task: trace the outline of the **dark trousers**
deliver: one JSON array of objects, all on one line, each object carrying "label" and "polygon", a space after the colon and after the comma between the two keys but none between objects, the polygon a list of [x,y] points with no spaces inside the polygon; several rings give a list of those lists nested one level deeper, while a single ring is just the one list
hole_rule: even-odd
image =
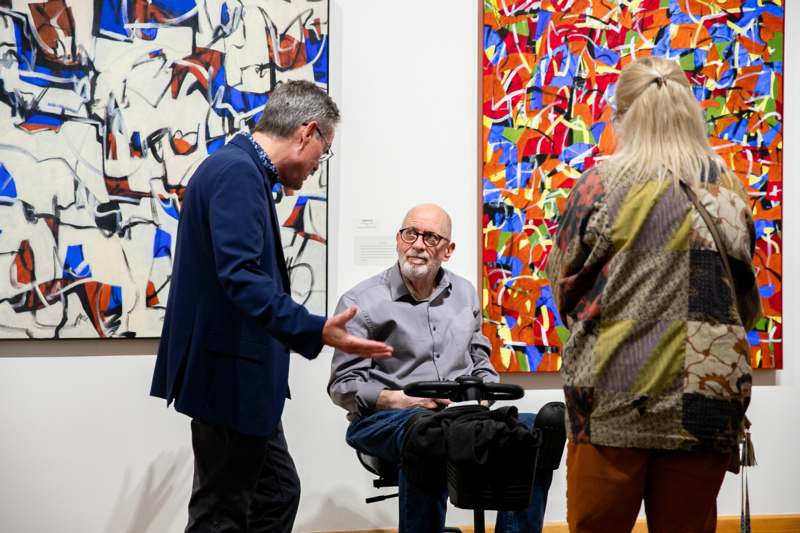
[{"label": "dark trousers", "polygon": [[192,493],[189,503],[189,520],[185,531],[189,533],[266,532],[291,532],[299,504],[300,482],[280,424],[274,433],[267,437],[245,435],[223,427],[193,419],[191,425],[195,467]]},{"label": "dark trousers", "polygon": [[[422,409],[379,410],[371,415],[352,422],[347,430],[346,439],[350,446],[362,452],[399,465],[406,422],[413,414],[426,411]],[[444,529],[447,505],[447,487],[443,486],[434,492],[411,483],[400,468],[399,475],[399,533],[439,533]],[[507,511],[497,513],[495,533],[539,533],[542,529],[548,491],[552,480],[552,471],[546,471],[538,475],[532,488],[531,500],[527,509],[515,512]],[[519,413],[519,421],[527,427],[533,427],[535,415],[528,413]]]}]

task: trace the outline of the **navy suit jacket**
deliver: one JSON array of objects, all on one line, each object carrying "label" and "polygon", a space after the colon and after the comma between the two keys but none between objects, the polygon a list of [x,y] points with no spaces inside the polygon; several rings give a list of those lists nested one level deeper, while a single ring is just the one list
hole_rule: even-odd
[{"label": "navy suit jacket", "polygon": [[185,191],[177,234],[176,249],[166,312],[150,394],[175,403],[176,411],[250,435],[270,435],[277,427],[288,392],[289,349],[311,359],[322,349],[321,334],[325,318],[311,314],[302,306],[293,301],[289,293],[289,280],[280,239],[280,229],[271,192],[271,179],[249,140],[238,135],[208,158],[196,170]]}]

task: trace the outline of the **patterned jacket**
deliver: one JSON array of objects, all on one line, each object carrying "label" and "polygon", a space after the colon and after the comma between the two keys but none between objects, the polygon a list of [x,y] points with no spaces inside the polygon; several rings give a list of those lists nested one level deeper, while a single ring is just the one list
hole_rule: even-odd
[{"label": "patterned jacket", "polygon": [[[728,280],[712,236],[696,208],[672,178],[636,182],[625,176],[614,176],[613,163],[607,162],[584,173],[570,193],[546,268],[559,314],[572,333],[563,348],[561,372],[564,382],[570,440],[608,446],[659,449],[707,449],[725,451],[733,449],[750,396],[751,378],[748,340],[737,307],[736,291]],[[726,245],[738,290],[747,296],[746,305],[759,306],[752,264],[755,235],[750,209],[737,193],[718,185],[714,171],[707,186],[693,189],[714,220]]]}]

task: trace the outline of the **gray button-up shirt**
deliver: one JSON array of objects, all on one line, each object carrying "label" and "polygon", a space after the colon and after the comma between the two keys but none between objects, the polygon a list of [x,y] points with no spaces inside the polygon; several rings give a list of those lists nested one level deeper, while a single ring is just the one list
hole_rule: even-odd
[{"label": "gray button-up shirt", "polygon": [[387,270],[362,282],[343,295],[337,305],[337,314],[354,304],[359,308],[358,314],[347,325],[348,330],[355,335],[385,342],[394,347],[394,356],[379,360],[365,359],[337,350],[334,353],[328,391],[334,402],[348,411],[349,421],[374,411],[378,394],[385,389],[399,390],[407,384],[418,381],[448,380],[463,375],[473,375],[489,382],[499,382],[498,375],[489,360],[490,344],[481,331],[481,314],[475,290],[469,281],[442,268],[437,279],[437,284],[428,300],[418,301],[409,292],[401,276],[397,263]]}]

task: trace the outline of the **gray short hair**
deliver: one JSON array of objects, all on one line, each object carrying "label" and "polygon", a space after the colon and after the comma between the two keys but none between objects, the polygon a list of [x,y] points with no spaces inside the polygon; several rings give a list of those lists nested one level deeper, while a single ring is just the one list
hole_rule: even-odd
[{"label": "gray short hair", "polygon": [[290,136],[305,123],[316,121],[324,135],[328,135],[340,120],[340,113],[336,104],[326,92],[312,82],[303,80],[291,80],[279,84],[270,94],[262,115],[255,127],[255,131],[265,133],[280,138],[286,138]]}]

